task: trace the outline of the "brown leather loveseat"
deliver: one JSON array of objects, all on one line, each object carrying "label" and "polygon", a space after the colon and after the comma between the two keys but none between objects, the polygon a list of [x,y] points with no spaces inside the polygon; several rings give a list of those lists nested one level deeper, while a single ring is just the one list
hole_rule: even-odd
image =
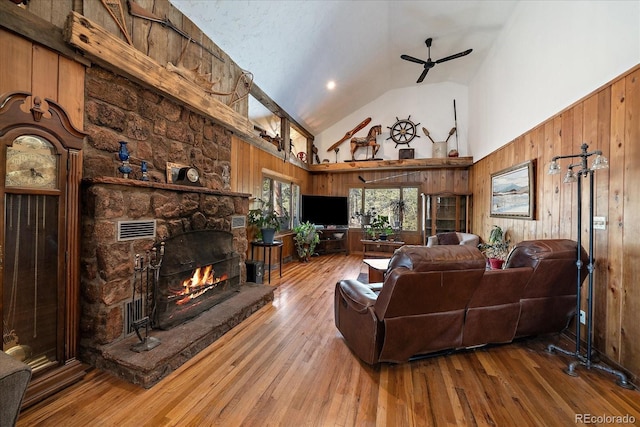
[{"label": "brown leather loveseat", "polygon": [[[408,361],[411,357],[452,349],[459,349],[495,343],[509,343],[515,338],[563,331],[576,312],[577,243],[567,239],[522,241],[511,252],[503,270],[485,270],[486,260],[477,248],[465,245],[427,247],[423,246],[402,246],[392,256],[383,284],[365,284],[351,279],[338,282],[335,289],[335,323],[351,350],[366,363],[391,362],[398,363]],[[580,273],[582,282],[586,276],[587,254],[581,247],[582,267]]]}]

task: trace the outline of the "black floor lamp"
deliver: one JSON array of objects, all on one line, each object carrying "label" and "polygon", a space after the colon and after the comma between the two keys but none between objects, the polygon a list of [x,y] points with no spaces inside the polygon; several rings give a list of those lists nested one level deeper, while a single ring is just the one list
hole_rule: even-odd
[{"label": "black floor lamp", "polygon": [[[577,292],[576,314],[578,318],[581,308],[581,270],[583,266],[581,260],[582,198],[582,178],[589,178],[589,218],[588,241],[588,280],[586,320],[587,334],[586,351],[583,355],[581,351],[580,320],[576,318],[576,352],[570,352],[552,344],[548,346],[547,350],[552,353],[556,351],[576,358],[577,360],[570,363],[564,371],[571,376],[578,376],[575,370],[578,365],[584,366],[588,369],[595,368],[617,376],[617,384],[624,388],[633,389],[634,387],[628,382],[625,374],[602,363],[592,362],[593,311],[594,273],[595,269],[594,256],[594,226],[593,222],[594,210],[594,174],[596,170],[608,168],[608,162],[600,150],[588,152],[588,145],[584,142],[581,146],[581,152],[576,154],[557,156],[552,158],[548,172],[551,176],[562,172],[557,160],[564,159],[580,159],[578,163],[569,164],[563,183],[570,183],[577,182]],[[596,156],[592,165],[588,168],[587,159],[594,155]]]}]

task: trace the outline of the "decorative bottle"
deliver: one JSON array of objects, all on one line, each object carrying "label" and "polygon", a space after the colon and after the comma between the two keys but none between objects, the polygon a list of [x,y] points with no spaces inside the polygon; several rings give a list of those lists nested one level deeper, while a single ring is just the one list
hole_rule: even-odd
[{"label": "decorative bottle", "polygon": [[124,178],[128,178],[132,170],[129,164],[129,153],[127,149],[127,142],[123,141],[120,141],[120,148],[118,154],[119,158],[122,162],[122,165],[117,169],[122,173]]}]

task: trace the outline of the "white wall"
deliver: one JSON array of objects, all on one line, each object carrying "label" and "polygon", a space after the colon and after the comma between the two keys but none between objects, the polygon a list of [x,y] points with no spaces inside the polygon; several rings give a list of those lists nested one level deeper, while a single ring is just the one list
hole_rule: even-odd
[{"label": "white wall", "polygon": [[[320,158],[336,162],[336,154],[325,150],[365,118],[372,117],[372,122],[355,136],[365,136],[372,125],[382,124],[383,135],[377,139],[381,146],[377,158],[397,159],[399,148],[415,148],[415,158],[432,158],[432,144],[421,130],[424,125],[436,141],[445,140],[453,124],[453,100],[456,99],[459,149],[461,156],[472,156],[477,161],[531,129],[636,65],[640,62],[640,0],[618,1],[530,1],[522,0],[469,87],[452,83],[430,84],[390,91],[346,117],[314,138]],[[418,126],[419,136],[407,146],[396,146],[389,138],[389,127],[398,119],[406,119],[409,115]],[[350,160],[349,142],[345,141],[340,147],[338,162]],[[363,160],[366,152],[361,148],[356,154],[356,160]],[[456,144],[454,135],[449,141],[449,149]]]},{"label": "white wall", "polygon": [[469,87],[469,149],[476,162],[636,65],[640,62],[640,1],[524,1],[520,3]]},{"label": "white wall", "polygon": [[[466,156],[469,151],[467,145],[468,113],[468,91],[466,86],[452,83],[442,83],[438,84],[426,84],[416,87],[398,89],[390,91],[346,117],[322,133],[316,136],[315,141],[321,161],[326,158],[332,163],[336,161],[336,152],[326,150],[365,119],[371,117],[371,122],[354,136],[366,136],[371,127],[378,124],[382,125],[382,134],[377,140],[381,147],[376,157],[387,160],[398,159],[399,150],[405,148],[415,148],[415,158],[432,158],[432,144],[422,131],[422,127],[426,127],[435,141],[444,141],[454,124],[454,111],[453,102],[455,98],[458,130],[458,149],[461,156]],[[417,125],[417,136],[407,145],[397,145],[389,137],[389,131],[397,119],[406,119],[410,116],[411,121]],[[337,157],[339,163],[351,159],[350,145],[348,140],[340,145]],[[367,153],[362,147],[356,153],[356,160],[364,160]],[[449,149],[455,148],[456,137],[454,134],[449,140]]]}]

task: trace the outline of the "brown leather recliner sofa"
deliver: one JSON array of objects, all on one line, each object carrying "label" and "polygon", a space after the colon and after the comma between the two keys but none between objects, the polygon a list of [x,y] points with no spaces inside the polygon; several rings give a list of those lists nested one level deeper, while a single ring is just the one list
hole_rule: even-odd
[{"label": "brown leather recliner sofa", "polygon": [[[423,246],[402,246],[393,254],[383,283],[366,284],[350,279],[338,282],[335,289],[335,323],[351,350],[366,363],[390,362],[397,363],[405,362],[415,356],[488,344],[512,342],[514,338],[563,331],[567,326],[576,312],[577,243],[570,239],[524,241],[516,245],[508,257],[503,270],[486,270],[486,260],[477,248],[465,245],[427,247]],[[586,276],[587,253],[581,248],[582,267],[580,271],[581,283]]]}]

